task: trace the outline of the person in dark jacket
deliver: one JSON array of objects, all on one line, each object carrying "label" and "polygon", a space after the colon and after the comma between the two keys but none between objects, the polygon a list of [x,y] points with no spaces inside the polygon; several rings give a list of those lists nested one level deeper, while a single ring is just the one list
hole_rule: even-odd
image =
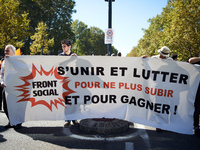
[{"label": "person in dark jacket", "polygon": [[[72,45],[70,40],[66,39],[65,39],[61,41],[62,49],[64,51],[57,55],[62,56],[77,56],[77,54],[73,53],[71,50],[71,45]],[[64,124],[64,128],[65,126],[66,128],[70,126],[71,121],[72,121],[72,123],[76,126],[78,126],[78,124],[77,120],[65,120],[67,122]]]}]

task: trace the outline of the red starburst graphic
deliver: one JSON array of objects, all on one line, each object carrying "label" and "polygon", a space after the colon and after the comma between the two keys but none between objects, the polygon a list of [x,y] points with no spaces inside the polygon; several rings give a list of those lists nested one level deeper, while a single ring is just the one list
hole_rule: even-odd
[{"label": "red starburst graphic", "polygon": [[[57,71],[57,67],[55,68],[53,67],[49,70],[51,71],[45,71],[41,65],[40,66],[40,70],[39,72],[33,63],[32,66],[32,73],[27,76],[21,77],[20,78],[24,83],[23,85],[15,86],[17,91],[21,91],[23,93],[17,97],[21,97],[21,99],[17,102],[21,102],[30,101],[31,103],[31,107],[33,107],[37,105],[43,105],[50,109],[50,111],[52,111],[52,107],[53,105],[58,109],[57,105],[59,104],[65,107],[65,96],[67,96],[70,94],[75,93],[75,91],[74,91],[68,87],[68,83],[71,81],[67,78],[69,77],[63,77],[59,75]],[[51,102],[48,102],[43,99],[37,100],[33,97],[30,97],[30,88],[29,88],[31,84],[29,80],[31,80],[35,78],[36,77],[36,73],[38,73],[42,76],[43,74],[47,76],[51,76],[54,75],[57,80],[62,84],[62,88],[66,90],[67,91],[62,93],[62,98],[57,97],[59,98],[52,100],[49,101]]]}]

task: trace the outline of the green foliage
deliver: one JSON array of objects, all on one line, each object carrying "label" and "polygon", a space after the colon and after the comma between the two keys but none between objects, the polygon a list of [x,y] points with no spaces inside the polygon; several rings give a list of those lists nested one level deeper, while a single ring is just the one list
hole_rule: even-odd
[{"label": "green foliage", "polygon": [[24,12],[20,15],[19,14],[19,1],[15,0],[0,0],[0,43],[1,55],[3,55],[3,50],[4,52],[5,45],[9,44],[13,44],[16,48],[17,47],[21,48],[23,45],[23,40],[25,40],[28,35],[29,37],[29,31],[28,33],[29,26],[28,13]]},{"label": "green foliage", "polygon": [[36,29],[37,32],[32,36],[31,35],[31,40],[32,38],[33,42],[31,46],[30,45],[31,55],[43,54],[47,55],[49,52],[49,47],[52,47],[54,43],[54,38],[50,39],[48,39],[48,31],[49,31],[47,27],[47,25],[42,22],[41,21],[38,25],[38,27]]},{"label": "green foliage", "polygon": [[91,44],[89,40],[90,38],[90,30],[83,22],[76,20],[74,22],[73,20],[71,27],[73,32],[75,36],[75,41],[72,43],[74,43],[72,47],[73,51],[79,55],[90,55],[93,53],[89,51],[91,50]]},{"label": "green foliage", "polygon": [[[148,29],[144,30],[144,36],[139,41],[137,47],[133,49],[136,50],[137,56],[146,55],[151,56],[157,54],[157,50],[163,46],[167,46],[171,49],[171,53],[178,53],[178,60],[186,61],[189,57],[198,56],[200,48],[200,0],[168,0],[168,5],[164,8],[162,13],[154,18],[150,19],[149,20],[150,25]],[[132,54],[130,53],[127,55],[131,56]]]},{"label": "green foliage", "polygon": [[[104,32],[100,29],[96,27],[92,27],[88,28],[83,22],[76,20],[72,23],[71,27],[73,32],[75,36],[75,40],[72,47],[73,52],[75,52],[80,55],[93,55],[91,54],[98,55],[103,55],[107,54],[107,46],[108,45],[104,44],[104,36],[105,36]],[[117,54],[117,50],[112,46],[113,53]]]},{"label": "green foliage", "polygon": [[93,54],[98,55],[105,55],[107,52],[107,48],[106,50],[107,46],[104,43],[104,36],[105,36],[103,31],[100,29],[96,27],[91,27],[90,30],[91,38],[89,40],[92,46],[92,49],[90,50]]},{"label": "green foliage", "polygon": [[[30,22],[30,31],[32,35],[35,33],[35,29],[37,26],[39,22],[44,22],[50,30],[51,27],[52,28],[54,29],[49,32],[48,38],[54,38],[55,42],[53,46],[50,50],[54,51],[54,54],[58,54],[58,50],[61,50],[61,45],[60,43],[62,39],[68,38],[72,40],[74,39],[73,34],[71,30],[71,23],[72,21],[71,16],[73,12],[75,12],[74,8],[75,2],[75,0],[47,0],[49,1],[43,0],[19,0],[20,2],[20,13],[22,13],[26,10],[29,14]],[[30,38],[27,38],[26,42],[25,49],[24,48],[26,54],[29,54],[29,49],[30,45],[32,42]]]},{"label": "green foliage", "polygon": [[[111,49],[112,49],[112,53],[114,53],[117,56],[118,50],[114,46],[111,46]],[[108,52],[106,51],[106,52]],[[106,53],[106,54],[108,54]]]},{"label": "green foliage", "polygon": [[[75,4],[75,0],[21,0],[13,1],[15,0],[6,1],[0,0],[0,24],[1,22],[0,31],[0,49],[4,49],[4,46],[9,43],[21,48],[22,53],[25,54],[37,55],[42,53],[47,55],[49,51],[53,51],[54,55],[58,53],[58,50],[62,49],[60,44],[61,40],[66,39],[70,39],[73,43],[72,50],[80,55],[103,55],[107,54],[107,45],[104,44],[104,32],[96,27],[92,27],[88,28],[83,22],[75,21],[72,23],[71,15],[75,12],[74,8]],[[117,54],[117,50],[112,46],[112,53]]]},{"label": "green foliage", "polygon": [[166,36],[165,41],[168,36],[168,40],[166,43],[170,45],[170,47],[172,50],[172,52],[177,52],[181,60],[186,60],[191,57],[196,56],[198,56],[199,52],[200,40],[200,1],[198,0],[181,0],[177,1],[174,0],[168,5],[173,8],[170,12],[168,16],[169,17],[171,17],[171,22],[169,22],[169,28],[165,29],[164,33]]},{"label": "green foliage", "polygon": [[137,47],[133,47],[133,48],[130,53],[127,54],[127,57],[139,57],[138,53],[139,54],[138,48]]}]

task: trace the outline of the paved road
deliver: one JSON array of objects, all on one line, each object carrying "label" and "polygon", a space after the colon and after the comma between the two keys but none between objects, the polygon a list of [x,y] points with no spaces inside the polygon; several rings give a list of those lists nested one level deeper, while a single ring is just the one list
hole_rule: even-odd
[{"label": "paved road", "polygon": [[126,150],[188,150],[199,150],[200,144],[200,137],[192,135],[184,135],[166,131],[160,133],[156,132],[154,128],[149,127],[137,124],[134,124],[134,126],[130,126],[130,129],[126,132],[122,134],[102,136],[102,135],[92,135],[85,134],[80,131],[78,127],[71,126],[70,128],[63,128],[64,121],[39,121],[29,122],[23,123],[23,127],[18,130],[13,129],[15,128],[5,129],[4,127],[7,123],[6,117],[4,113],[0,111],[0,150],[39,150],[37,149],[46,150],[64,150],[68,149],[79,150]]}]

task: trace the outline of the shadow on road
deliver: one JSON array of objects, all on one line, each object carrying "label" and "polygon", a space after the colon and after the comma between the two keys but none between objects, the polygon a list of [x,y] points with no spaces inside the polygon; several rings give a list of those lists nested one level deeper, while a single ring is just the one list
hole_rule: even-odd
[{"label": "shadow on road", "polygon": [[[0,143],[3,142],[8,141],[2,136],[4,135],[0,134]],[[5,131],[5,130],[4,126],[0,126],[0,133]]]},{"label": "shadow on road", "polygon": [[[14,131],[18,132],[18,133],[26,135],[30,137],[34,140],[38,140],[41,141],[46,142],[60,146],[67,147],[65,148],[83,149],[104,149],[104,144],[102,144],[106,141],[92,141],[75,139],[68,136],[62,131],[66,129],[62,127],[23,127],[20,129]],[[76,132],[79,132],[78,129],[79,131],[78,127],[69,127],[73,130],[76,130]]]}]

